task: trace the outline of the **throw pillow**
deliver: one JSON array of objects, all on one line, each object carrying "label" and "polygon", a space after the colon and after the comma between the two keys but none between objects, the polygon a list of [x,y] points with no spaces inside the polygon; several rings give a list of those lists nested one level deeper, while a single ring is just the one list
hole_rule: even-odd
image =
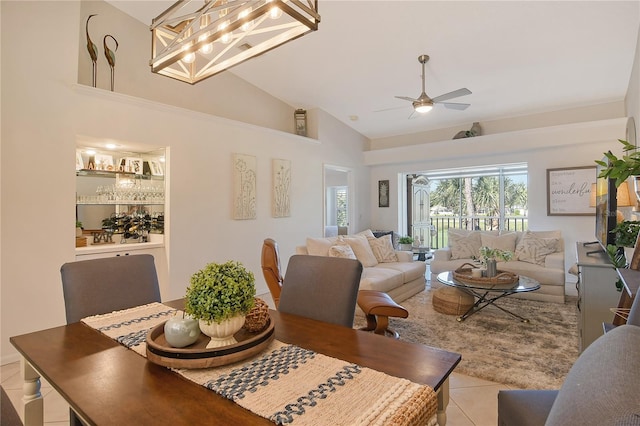
[{"label": "throw pillow", "polygon": [[383,236],[388,234],[391,235],[392,240],[392,244],[395,250],[396,249],[398,248],[398,244],[399,234],[393,231],[372,231],[373,234],[375,238],[379,238]]},{"label": "throw pillow", "polygon": [[348,244],[343,244],[339,245],[335,245],[330,247],[329,252],[329,257],[334,257],[352,259],[356,259],[354,252]]},{"label": "throw pillow", "polygon": [[516,244],[517,234],[514,232],[510,233],[506,233],[499,236],[496,236],[488,234],[481,234],[481,245],[486,246],[493,249],[497,249],[509,251],[513,253],[516,248]]},{"label": "throw pillow", "polygon": [[448,229],[448,242],[451,252],[451,259],[467,259],[479,256],[479,250],[481,246],[481,236],[480,232],[472,232],[470,233],[464,230]]},{"label": "throw pillow", "polygon": [[364,235],[356,235],[352,236],[345,236],[340,239],[345,242],[350,246],[354,253],[357,259],[362,263],[363,267],[369,267],[376,266],[378,262],[371,248],[367,239]]},{"label": "throw pillow", "polygon": [[370,229],[366,229],[366,230],[359,232],[356,234],[354,235],[359,236],[363,236],[367,238],[374,237],[375,237],[373,233]]},{"label": "throw pillow", "polygon": [[524,235],[516,248],[515,255],[516,259],[521,261],[544,266],[546,256],[557,251],[558,245],[560,240],[557,238],[542,238],[537,236],[529,231],[527,231]]},{"label": "throw pillow", "polygon": [[378,238],[368,238],[368,241],[374,255],[379,263],[397,262],[398,259],[393,247],[391,234],[387,234],[382,236]]},{"label": "throw pillow", "polygon": [[309,255],[322,256],[328,256],[329,249],[337,243],[338,237],[332,237],[328,238],[307,238],[306,241],[307,250]]}]

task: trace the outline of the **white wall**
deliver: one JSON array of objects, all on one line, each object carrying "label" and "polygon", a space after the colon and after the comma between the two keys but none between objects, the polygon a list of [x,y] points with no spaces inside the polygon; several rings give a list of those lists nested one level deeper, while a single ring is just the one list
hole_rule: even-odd
[{"label": "white wall", "polygon": [[[8,342],[11,336],[64,324],[65,318],[59,268],[63,263],[74,260],[75,148],[77,135],[113,139],[169,148],[168,183],[167,191],[170,202],[167,217],[169,231],[167,253],[169,261],[170,291],[162,296],[164,300],[182,297],[190,276],[207,262],[231,259],[241,261],[255,274],[258,293],[267,292],[260,266],[260,252],[263,239],[270,236],[278,241],[285,269],[286,261],[306,236],[321,236],[323,228],[323,163],[342,165],[353,170],[357,188],[353,201],[361,215],[354,220],[355,229],[367,227],[369,219],[368,169],[361,162],[367,140],[326,114],[319,114],[316,123],[319,141],[97,89],[77,85],[78,49],[84,36],[77,26],[82,22],[80,3],[69,1],[22,2],[2,1],[0,5],[2,32],[2,113],[1,178],[2,190],[1,233],[1,351],[3,364],[17,359],[17,353]],[[257,156],[257,220],[231,220],[231,153],[251,154]],[[271,158],[286,158],[292,161],[292,212],[289,218],[271,218]]]},{"label": "white wall", "polygon": [[626,113],[627,117],[634,117],[636,129],[636,133],[639,134],[640,124],[640,29],[639,29],[634,61],[627,92],[625,99]]},{"label": "white wall", "polygon": [[[103,37],[108,34],[118,39],[119,46],[116,52],[115,81],[115,91],[163,103],[185,107],[190,109],[261,126],[294,133],[294,107],[272,97],[265,92],[239,78],[231,71],[226,71],[193,85],[163,76],[151,73],[149,63],[151,52],[151,33],[148,26],[133,18],[107,3],[97,0],[82,0],[78,25],[78,65],[77,74],[79,83],[91,86],[92,63],[86,45],[85,24],[89,15],[96,14],[89,22],[89,36],[98,48],[97,73],[97,88],[110,89],[110,68],[104,55]],[[112,49],[115,45],[113,40],[108,39],[107,43]],[[305,43],[303,37],[297,42]]]}]

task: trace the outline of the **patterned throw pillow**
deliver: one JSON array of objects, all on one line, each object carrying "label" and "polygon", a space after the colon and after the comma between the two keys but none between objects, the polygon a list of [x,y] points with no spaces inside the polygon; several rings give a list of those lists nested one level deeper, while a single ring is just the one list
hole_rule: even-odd
[{"label": "patterned throw pillow", "polygon": [[397,262],[398,260],[397,256],[394,250],[392,243],[392,238],[391,234],[387,234],[377,238],[373,238],[369,237],[368,241],[374,255],[379,263]]},{"label": "patterned throw pillow", "polygon": [[328,253],[330,257],[334,257],[352,259],[356,259],[354,252],[348,244],[343,244],[339,245],[335,245],[330,248]]},{"label": "patterned throw pillow", "polygon": [[448,229],[448,242],[451,252],[451,259],[467,259],[479,256],[479,250],[481,246],[481,236],[480,232],[469,232],[464,230]]},{"label": "patterned throw pillow", "polygon": [[517,246],[515,253],[515,258],[518,260],[543,266],[545,265],[545,259],[547,255],[554,253],[557,251],[560,240],[557,238],[542,238],[535,235],[529,231],[527,231]]},{"label": "patterned throw pillow", "polygon": [[350,236],[341,237],[340,240],[346,242],[350,246],[354,253],[357,259],[361,262],[363,267],[369,267],[376,266],[378,262],[371,248],[367,239],[364,235],[356,235]]}]

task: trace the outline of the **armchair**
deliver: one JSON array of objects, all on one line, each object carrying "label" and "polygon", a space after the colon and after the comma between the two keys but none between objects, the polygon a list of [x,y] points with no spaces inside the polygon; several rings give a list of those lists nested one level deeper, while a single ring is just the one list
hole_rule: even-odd
[{"label": "armchair", "polygon": [[548,426],[617,425],[640,425],[640,358],[637,353],[640,346],[640,327],[632,325],[624,325],[617,327],[595,340],[579,357],[569,372],[560,390],[506,390],[498,392],[498,426],[527,426],[544,425]]}]

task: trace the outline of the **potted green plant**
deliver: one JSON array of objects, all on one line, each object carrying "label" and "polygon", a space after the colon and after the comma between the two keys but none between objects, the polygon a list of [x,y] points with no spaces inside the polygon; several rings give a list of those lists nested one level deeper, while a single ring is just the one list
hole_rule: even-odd
[{"label": "potted green plant", "polygon": [[414,241],[413,237],[407,236],[403,236],[398,239],[398,243],[400,248],[400,250],[407,251],[411,251],[413,247],[412,246],[412,245]]},{"label": "potted green plant", "polygon": [[487,277],[492,277],[497,275],[497,260],[508,261],[512,259],[514,254],[510,251],[496,248],[491,248],[487,246],[484,246],[479,249],[479,260],[486,268],[486,273]]},{"label": "potted green plant", "polygon": [[[606,252],[612,264],[616,268],[625,268],[627,265],[627,260],[624,252],[616,245],[609,244],[606,248]],[[622,291],[623,285],[622,279],[618,278],[615,284],[617,291]]]},{"label": "potted green plant", "polygon": [[[639,231],[640,231],[640,221],[622,221],[615,226],[610,232],[614,234],[615,238],[615,245],[609,245],[607,248],[607,253],[610,259],[616,268],[625,267],[631,263]],[[622,287],[620,280],[615,286],[620,290]]]},{"label": "potted green plant", "polygon": [[640,221],[623,221],[618,223],[615,228],[610,231],[615,237],[616,246],[620,247],[624,247],[631,248],[635,247],[638,234],[640,230]]},{"label": "potted green plant", "polygon": [[83,227],[83,225],[81,221],[76,220],[76,237],[82,237]]},{"label": "potted green plant", "polygon": [[[618,139],[623,146],[623,153],[622,157],[618,157],[610,151],[604,154],[607,160],[596,160],[595,162],[603,168],[597,177],[615,179],[615,185],[618,187],[631,176],[636,176],[640,175],[640,151],[636,150],[636,146],[624,140]],[[638,188],[636,184],[636,189]]]},{"label": "potted green plant", "polygon": [[234,261],[230,261],[220,264],[211,262],[191,276],[190,285],[186,290],[185,305],[185,312],[193,318],[198,319],[201,331],[212,338],[207,348],[224,346],[236,343],[233,336],[244,324],[245,316],[254,305],[255,297],[255,279],[253,273],[247,270],[241,263]]}]

